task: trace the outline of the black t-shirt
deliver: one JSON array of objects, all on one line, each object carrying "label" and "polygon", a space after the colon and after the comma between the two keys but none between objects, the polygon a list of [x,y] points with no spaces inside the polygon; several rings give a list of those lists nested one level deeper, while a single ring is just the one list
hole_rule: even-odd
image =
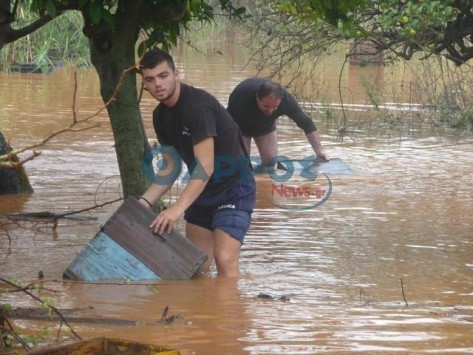
[{"label": "black t-shirt", "polygon": [[280,105],[270,116],[267,116],[259,110],[256,99],[256,95],[260,85],[267,79],[255,77],[244,80],[238,84],[230,95],[227,109],[240,128],[243,135],[251,137],[263,135],[271,132],[276,129],[276,119],[282,115],[286,115],[290,118],[307,134],[317,130],[317,129],[310,116],[303,112],[296,100],[288,91],[283,88],[283,94]]},{"label": "black t-shirt", "polygon": [[190,174],[197,165],[192,147],[208,137],[214,137],[214,152],[215,156],[214,173],[205,188],[203,194],[216,192],[224,189],[245,174],[251,174],[248,156],[245,151],[240,130],[229,114],[216,98],[203,90],[181,83],[179,100],[172,108],[160,103],[153,112],[153,124],[159,143],[163,146],[173,146],[187,166]]}]

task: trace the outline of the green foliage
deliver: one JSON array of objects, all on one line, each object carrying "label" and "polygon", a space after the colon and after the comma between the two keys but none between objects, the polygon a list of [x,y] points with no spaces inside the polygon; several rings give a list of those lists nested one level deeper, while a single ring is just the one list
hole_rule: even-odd
[{"label": "green foliage", "polygon": [[4,322],[13,311],[13,307],[9,304],[2,304],[0,312],[0,324],[1,328],[0,335],[2,338],[3,342],[1,342],[5,347],[0,347],[0,352],[7,349],[15,346],[19,344],[22,345],[28,344],[29,345],[36,345],[45,341],[46,341],[50,333],[48,328],[46,326],[40,331],[34,334],[27,335],[23,335],[17,331],[13,329],[9,329],[4,326]]},{"label": "green foliage", "polygon": [[7,315],[11,313],[12,311],[12,306],[9,304],[3,304],[2,307],[2,312],[0,312],[4,315]]},{"label": "green foliage", "polygon": [[32,12],[36,12],[41,15],[48,14],[52,17],[56,17],[57,15],[57,9],[54,1],[50,0],[33,0],[32,2],[31,0],[31,5],[30,9]]},{"label": "green foliage", "polygon": [[461,111],[452,112],[447,110],[441,110],[440,121],[450,127],[460,131],[473,130],[473,108],[467,108]]},{"label": "green foliage", "polygon": [[376,43],[378,48],[392,51],[397,56],[410,60],[415,52],[423,52],[426,56],[444,54],[458,65],[473,57],[473,44],[470,39],[473,33],[470,25],[473,21],[473,3],[468,1],[450,0],[411,1],[387,0],[346,0],[342,1],[332,0],[276,0],[271,3],[270,7],[280,14],[296,16],[308,26],[318,25],[320,29],[327,28],[320,23],[330,26],[329,32],[344,39],[357,40],[369,40]]},{"label": "green foliage", "polygon": [[421,33],[428,29],[443,25],[447,22],[453,20],[458,11],[454,6],[455,0],[437,0],[420,2],[416,1],[382,0],[290,0],[272,1],[272,7],[283,13],[301,16],[308,22],[315,22],[323,20],[333,26],[334,30],[350,38],[357,38],[361,36],[374,35],[383,31],[391,31],[398,32],[404,39],[411,38],[417,33]]},{"label": "green foliage", "polygon": [[42,307],[47,309],[48,311],[48,316],[51,317],[53,309],[53,301],[49,299],[43,300]]},{"label": "green foliage", "polygon": [[344,22],[348,21],[351,14],[356,12],[365,6],[367,1],[363,0],[310,0],[309,5],[315,16],[323,19],[333,25],[338,26],[340,22]]},{"label": "green foliage", "polygon": [[[16,64],[32,64],[46,71],[51,67],[65,63],[69,63],[73,65],[89,65],[89,45],[87,39],[82,32],[83,22],[79,12],[67,11],[66,13],[29,35],[22,38],[2,48],[0,55],[0,69],[5,70]],[[16,21],[15,26],[19,28],[25,26],[35,18],[33,13],[24,9],[20,12],[21,16]]]},{"label": "green foliage", "polygon": [[[120,20],[118,15],[127,10],[127,0],[30,0],[21,2],[15,27],[21,28],[32,22],[40,16],[49,15],[55,19],[48,24],[29,35],[14,42],[2,50],[0,57],[2,65],[0,69],[7,69],[13,64],[27,63],[32,64],[47,71],[49,67],[54,66],[60,61],[70,63],[74,65],[89,65],[89,42],[83,33],[84,21],[79,10],[88,16],[88,26],[94,26],[104,24],[113,31]],[[140,17],[139,29],[144,35],[145,40],[139,47],[139,55],[146,48],[159,46],[168,51],[176,44],[183,31],[190,31],[189,25],[194,22],[200,22],[209,23],[213,21],[216,9],[202,0],[175,0],[171,1],[163,0],[150,0],[142,2],[151,9],[158,11],[162,8],[171,6],[169,12],[181,7],[185,10],[180,18],[170,17],[158,21],[151,11],[147,16]],[[220,0],[221,9],[227,13],[229,17],[240,19],[245,16],[245,7],[235,7],[230,0]]]},{"label": "green foliage", "polygon": [[50,331],[48,327],[43,327],[42,329],[34,334],[30,335],[26,335],[22,336],[23,341],[34,346],[43,343],[48,340],[49,334],[50,336]]},{"label": "green foliage", "polygon": [[440,98],[436,99],[436,106],[438,110],[438,118],[439,122],[448,127],[461,131],[473,130],[473,109],[472,107],[473,101],[466,104],[461,103],[459,99],[459,92],[453,92],[448,95],[448,97]]},{"label": "green foliage", "polygon": [[[203,0],[149,0],[141,2],[145,16],[140,16],[139,29],[145,36],[145,40],[138,48],[139,55],[147,48],[159,46],[166,50],[176,45],[177,41],[183,30],[188,32],[190,23],[194,21],[203,22],[210,22],[214,20],[215,8]],[[126,0],[81,0],[77,1],[69,0],[31,0],[30,12],[40,15],[47,14],[54,17],[61,15],[63,11],[68,9],[79,10],[86,14],[90,22],[89,26],[105,24],[113,31],[115,26],[119,25],[119,15],[129,7]],[[220,0],[219,4],[222,10],[231,18],[242,19],[246,11],[245,7],[235,7],[231,0]],[[165,18],[157,18],[152,11],[161,12],[169,11],[169,16]],[[176,18],[175,14],[180,12],[181,7],[184,11],[181,16]]]},{"label": "green foliage", "polygon": [[[370,27],[372,34],[380,33],[385,34],[390,33],[391,36],[397,36],[402,39],[407,40],[414,38],[418,40],[426,39],[432,37],[431,31],[435,30],[437,32],[434,37],[441,34],[440,30],[445,27],[446,23],[453,20],[456,12],[452,6],[453,1],[449,0],[421,2],[408,1],[400,3],[399,1],[389,0],[387,1],[375,2],[371,5],[375,11],[376,16],[371,21]],[[365,24],[366,16],[359,16],[356,25],[360,27]]]}]

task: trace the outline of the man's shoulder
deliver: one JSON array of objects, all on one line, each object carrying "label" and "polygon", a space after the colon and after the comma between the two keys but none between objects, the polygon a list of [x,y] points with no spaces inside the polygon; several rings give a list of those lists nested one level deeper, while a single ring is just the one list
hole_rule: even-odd
[{"label": "man's shoulder", "polygon": [[187,84],[181,83],[181,93],[188,95],[192,97],[207,97],[212,99],[216,99],[214,96],[207,91],[205,89],[192,86]]},{"label": "man's shoulder", "polygon": [[286,88],[282,87],[282,102],[280,102],[284,105],[293,106],[295,105],[298,106],[298,102],[295,96],[289,92]]}]

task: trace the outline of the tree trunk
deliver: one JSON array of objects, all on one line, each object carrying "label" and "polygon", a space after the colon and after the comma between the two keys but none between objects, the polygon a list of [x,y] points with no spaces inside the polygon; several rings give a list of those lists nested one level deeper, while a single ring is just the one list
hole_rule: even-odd
[{"label": "tree trunk", "polygon": [[[0,167],[0,195],[13,194],[26,194],[34,192],[31,186],[27,175],[22,166],[18,167],[19,168]],[[0,131],[0,156],[9,153],[12,149],[9,145],[4,136]],[[20,160],[15,156],[11,161],[17,162]]]},{"label": "tree trunk", "polygon": [[[147,138],[143,126],[138,100],[135,71],[129,71],[122,79],[121,85],[115,96],[113,101],[107,108],[113,132],[117,157],[121,178],[124,197],[140,195],[146,188],[149,183],[145,178],[143,166],[145,150],[149,148]],[[124,71],[134,65],[135,61],[134,49],[138,36],[138,26],[130,15],[130,12],[126,11],[128,18],[124,18],[120,22],[120,27],[112,31],[106,26],[95,25],[90,35],[91,60],[99,75],[102,99],[105,103],[113,96]]]},{"label": "tree trunk", "polygon": [[185,15],[187,1],[157,4],[153,1],[135,1],[124,1],[116,10],[114,29],[104,23],[93,24],[88,8],[81,11],[84,19],[84,32],[90,41],[91,61],[99,76],[102,100],[106,103],[113,97],[113,102],[107,108],[113,132],[124,197],[140,195],[149,185],[150,181],[146,179],[146,172],[152,171],[150,149],[143,124],[138,100],[135,70],[131,70],[122,78],[124,71],[132,67],[136,62],[135,49],[143,21],[161,22],[178,21]]}]

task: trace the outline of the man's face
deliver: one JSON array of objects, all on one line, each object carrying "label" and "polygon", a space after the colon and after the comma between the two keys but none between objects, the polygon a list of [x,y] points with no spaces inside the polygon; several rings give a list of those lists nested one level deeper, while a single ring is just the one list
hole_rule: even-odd
[{"label": "man's face", "polygon": [[269,116],[275,111],[276,111],[282,99],[271,94],[262,98],[257,97],[257,104],[259,109],[264,115]]},{"label": "man's face", "polygon": [[178,79],[178,71],[176,70],[173,71],[167,62],[162,62],[155,67],[151,69],[142,69],[141,72],[143,79],[144,87],[148,90],[151,95],[159,101],[165,103],[171,99],[172,99],[176,91],[176,87]]}]

